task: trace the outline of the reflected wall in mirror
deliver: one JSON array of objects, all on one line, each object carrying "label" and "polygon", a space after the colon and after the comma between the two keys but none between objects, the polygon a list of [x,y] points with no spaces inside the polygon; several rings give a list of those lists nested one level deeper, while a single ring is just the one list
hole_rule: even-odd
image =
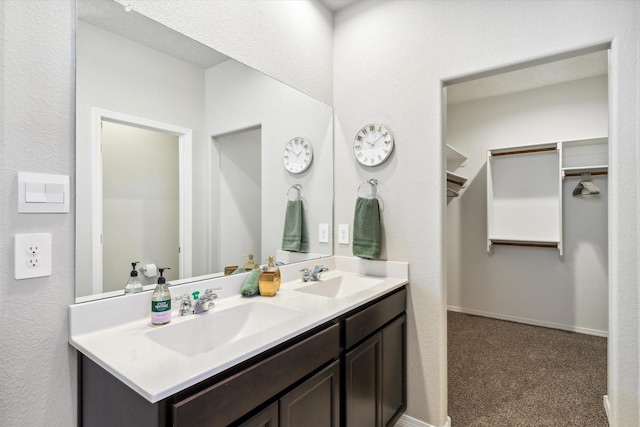
[{"label": "reflected wall in mirror", "polygon": [[[133,261],[173,268],[166,273],[170,281],[220,273],[226,265],[242,265],[251,252],[259,264],[278,252],[284,262],[332,255],[332,242],[318,243],[318,225],[325,222],[332,230],[333,186],[333,152],[331,107],[133,11],[129,12],[112,0],[77,0],[76,81],[76,301],[81,301],[122,294]],[[280,252],[288,190],[295,184],[301,184],[309,237],[309,251],[305,254]],[[312,142],[314,150],[312,166],[301,174],[291,174],[284,169],[282,157],[285,144],[294,137],[303,137]],[[161,155],[161,141],[157,146],[142,137],[149,130],[159,131],[174,142],[164,142],[174,154]],[[105,129],[125,131],[134,136],[118,136],[105,152]],[[156,277],[139,276],[145,285],[155,283]],[[159,215],[172,212],[165,220]]]}]

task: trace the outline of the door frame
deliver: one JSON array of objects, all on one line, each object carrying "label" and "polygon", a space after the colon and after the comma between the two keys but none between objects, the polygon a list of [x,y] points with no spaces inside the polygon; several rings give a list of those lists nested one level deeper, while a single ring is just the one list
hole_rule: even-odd
[{"label": "door frame", "polygon": [[103,247],[102,243],[103,223],[103,174],[102,151],[102,122],[104,121],[165,133],[178,137],[179,151],[179,262],[179,279],[192,276],[192,145],[192,130],[171,124],[95,107],[92,110],[91,135],[91,163],[92,189],[91,195],[92,263],[92,290],[94,294],[103,292]]}]

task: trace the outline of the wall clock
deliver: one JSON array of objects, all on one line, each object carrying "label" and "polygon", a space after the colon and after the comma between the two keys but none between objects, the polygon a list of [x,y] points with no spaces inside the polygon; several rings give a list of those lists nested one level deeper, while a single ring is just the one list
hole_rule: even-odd
[{"label": "wall clock", "polygon": [[392,152],[394,147],[394,142],[392,134],[384,125],[377,123],[373,123],[365,126],[359,130],[354,139],[353,149],[357,160],[364,166],[376,166],[382,164],[388,159]]},{"label": "wall clock", "polygon": [[313,159],[313,150],[311,142],[308,139],[300,137],[295,137],[288,141],[283,152],[283,159],[285,168],[292,173],[301,173],[308,169]]}]

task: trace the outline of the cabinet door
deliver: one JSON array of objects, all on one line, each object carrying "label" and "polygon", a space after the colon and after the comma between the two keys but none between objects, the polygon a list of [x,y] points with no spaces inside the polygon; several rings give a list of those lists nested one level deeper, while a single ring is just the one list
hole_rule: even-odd
[{"label": "cabinet door", "polygon": [[380,405],[381,397],[381,334],[377,333],[345,355],[345,412],[346,427],[381,427],[381,409]]},{"label": "cabinet door", "polygon": [[238,427],[278,427],[279,424],[278,419],[278,402],[273,403],[259,413],[248,420],[239,425]]},{"label": "cabinet door", "polygon": [[384,328],[381,333],[382,335],[382,388],[381,392],[382,396],[382,426],[392,426],[406,408],[406,314],[399,318]]},{"label": "cabinet door", "polygon": [[339,361],[336,361],[291,391],[280,399],[280,427],[339,427],[340,399]]}]

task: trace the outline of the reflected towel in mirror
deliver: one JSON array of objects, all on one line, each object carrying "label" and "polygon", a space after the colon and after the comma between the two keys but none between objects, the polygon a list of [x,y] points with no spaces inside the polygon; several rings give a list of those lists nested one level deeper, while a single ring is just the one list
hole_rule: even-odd
[{"label": "reflected towel in mirror", "polygon": [[287,204],[283,236],[282,247],[283,250],[297,252],[304,252],[308,251],[309,243],[304,208],[302,200],[288,200]]}]

